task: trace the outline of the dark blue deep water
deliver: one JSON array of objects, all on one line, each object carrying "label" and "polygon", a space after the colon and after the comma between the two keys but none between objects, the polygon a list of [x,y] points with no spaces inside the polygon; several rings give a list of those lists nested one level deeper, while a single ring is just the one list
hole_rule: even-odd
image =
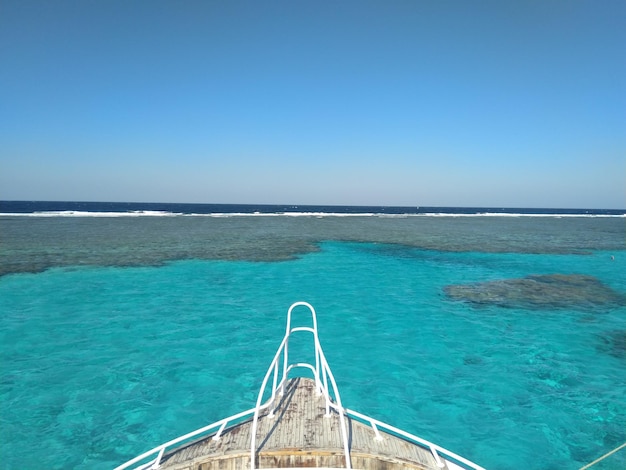
[{"label": "dark blue deep water", "polygon": [[376,214],[460,214],[464,215],[479,214],[526,214],[593,215],[624,215],[626,210],[608,209],[497,208],[455,207],[377,206],[278,205],[248,204],[213,204],[102,202],[18,201],[0,201],[0,213],[66,212],[70,211],[83,212],[104,212],[115,213],[152,211],[165,212],[176,214],[192,214],[239,213],[246,214],[299,213]]}]

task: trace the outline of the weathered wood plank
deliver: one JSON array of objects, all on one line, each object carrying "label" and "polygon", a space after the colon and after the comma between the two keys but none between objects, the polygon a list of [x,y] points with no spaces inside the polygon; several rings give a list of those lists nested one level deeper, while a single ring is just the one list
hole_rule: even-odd
[{"label": "weathered wood plank", "polygon": [[[288,381],[284,396],[278,397],[279,403],[272,419],[264,412],[259,418],[256,442],[258,467],[309,467],[320,466],[341,468],[345,466],[345,460],[339,414],[331,411],[331,416],[325,417],[324,397],[316,394],[314,380],[299,378]],[[350,458],[353,467],[368,470],[382,469],[389,470],[406,468],[439,470],[431,453],[427,450],[392,435],[381,432],[383,440],[376,440],[373,430],[363,423],[346,418],[350,448]],[[250,450],[252,421],[251,419],[225,431],[217,442],[209,437],[165,455],[161,468],[169,470],[243,470],[250,467]]]}]

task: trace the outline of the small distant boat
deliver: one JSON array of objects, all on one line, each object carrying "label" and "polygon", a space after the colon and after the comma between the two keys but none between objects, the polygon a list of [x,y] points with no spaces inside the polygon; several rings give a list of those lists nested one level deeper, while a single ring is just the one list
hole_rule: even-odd
[{"label": "small distant boat", "polygon": [[[220,470],[296,468],[358,468],[362,469],[485,470],[480,466],[431,442],[343,406],[335,380],[319,342],[315,309],[307,302],[296,302],[288,309],[285,335],[263,379],[255,406],[249,409],[174,439],[136,457],[115,469],[156,470]],[[313,342],[313,356],[309,362],[291,362],[289,358],[289,345],[295,333],[310,334]],[[306,326],[292,326],[292,315],[297,307],[298,316],[307,309],[311,317]]]}]

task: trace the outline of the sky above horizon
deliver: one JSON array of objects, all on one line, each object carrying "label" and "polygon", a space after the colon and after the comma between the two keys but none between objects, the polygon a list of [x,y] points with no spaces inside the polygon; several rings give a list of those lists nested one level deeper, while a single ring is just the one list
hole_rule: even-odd
[{"label": "sky above horizon", "polygon": [[4,0],[0,5],[0,200],[44,200],[432,206],[626,208],[626,3],[622,0],[486,1],[165,1]]}]

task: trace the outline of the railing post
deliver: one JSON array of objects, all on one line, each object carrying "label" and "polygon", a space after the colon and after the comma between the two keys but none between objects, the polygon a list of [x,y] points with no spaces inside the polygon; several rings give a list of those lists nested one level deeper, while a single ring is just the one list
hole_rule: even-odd
[{"label": "railing post", "polygon": [[431,452],[439,468],[443,468],[445,467],[445,463],[441,461],[441,460],[436,449],[431,446],[430,449]]},{"label": "railing post", "polygon": [[155,470],[159,468],[160,466],[160,462],[164,453],[165,448],[163,446],[160,451],[155,461],[150,468]]},{"label": "railing post", "polygon": [[379,432],[377,427],[375,423],[370,421],[370,423],[374,431],[375,435],[375,440],[380,441],[384,440],[383,439]]},{"label": "railing post", "polygon": [[216,441],[220,439],[221,434],[223,431],[227,423],[227,421],[224,421],[224,422],[221,426],[218,431],[212,438],[212,440]]}]

